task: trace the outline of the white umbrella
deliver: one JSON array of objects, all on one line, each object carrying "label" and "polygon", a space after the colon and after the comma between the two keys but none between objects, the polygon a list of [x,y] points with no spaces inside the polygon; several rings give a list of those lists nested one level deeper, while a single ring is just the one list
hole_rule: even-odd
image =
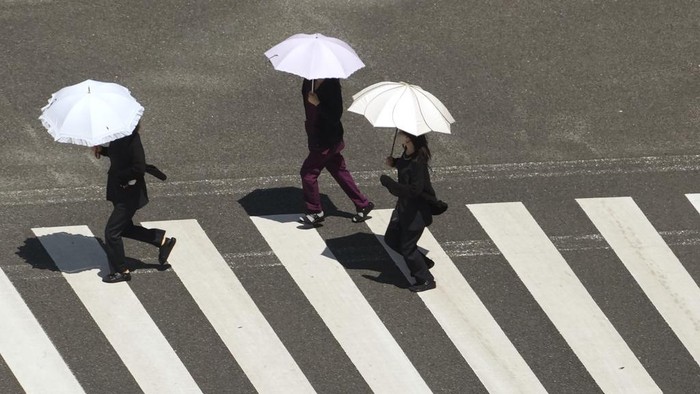
[{"label": "white umbrella", "polygon": [[374,127],[389,127],[398,129],[417,136],[433,131],[443,133],[450,133],[450,125],[455,121],[445,106],[434,96],[418,86],[400,82],[379,82],[364,89],[353,96],[354,103],[349,107],[348,111],[364,115]]},{"label": "white umbrella", "polygon": [[311,80],[325,78],[346,78],[359,69],[364,67],[364,63],[360,60],[356,52],[346,43],[336,38],[328,37],[316,32],[316,34],[297,34],[290,37],[265,52],[265,56],[270,60],[276,70],[284,71]]},{"label": "white umbrella", "polygon": [[87,80],[77,84],[63,88],[52,95],[39,118],[44,126],[53,137],[55,141],[87,146],[94,146],[106,143],[131,134],[142,116],[144,109],[131,95],[128,89],[118,84],[91,80]]}]

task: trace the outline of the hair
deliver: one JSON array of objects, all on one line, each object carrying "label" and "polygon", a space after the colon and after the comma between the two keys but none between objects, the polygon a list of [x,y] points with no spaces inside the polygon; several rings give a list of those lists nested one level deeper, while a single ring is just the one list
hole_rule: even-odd
[{"label": "hair", "polygon": [[417,136],[401,131],[402,134],[408,136],[411,141],[412,142],[418,159],[426,163],[429,163],[431,159],[431,152],[429,148],[427,139],[425,134]]}]

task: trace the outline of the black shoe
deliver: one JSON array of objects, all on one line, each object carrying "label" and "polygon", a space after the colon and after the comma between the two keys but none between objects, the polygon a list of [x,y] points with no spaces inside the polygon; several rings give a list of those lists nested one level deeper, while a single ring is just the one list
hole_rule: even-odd
[{"label": "black shoe", "polygon": [[409,290],[413,292],[420,292],[436,288],[436,282],[433,280],[421,284],[417,284],[409,287]]},{"label": "black shoe", "polygon": [[161,265],[165,264],[167,262],[168,258],[176,243],[176,238],[172,237],[173,238],[166,238],[165,242],[159,248],[159,253],[158,260]]},{"label": "black shoe", "polygon": [[112,273],[102,279],[103,282],[108,283],[115,283],[120,282],[127,281],[131,280],[131,276],[129,272],[121,273],[119,272],[115,272],[117,273]]},{"label": "black shoe", "polygon": [[424,259],[428,268],[429,269],[433,268],[435,264],[435,262],[431,259],[427,257],[424,256]]},{"label": "black shoe", "polygon": [[325,220],[324,212],[322,210],[321,212],[315,213],[310,213],[306,214],[303,216],[299,217],[298,222],[309,226],[314,226],[319,224]]},{"label": "black shoe", "polygon": [[356,223],[363,222],[369,218],[368,214],[373,210],[375,206],[372,202],[369,202],[367,206],[358,211],[357,211],[356,215],[352,217],[352,222]]}]

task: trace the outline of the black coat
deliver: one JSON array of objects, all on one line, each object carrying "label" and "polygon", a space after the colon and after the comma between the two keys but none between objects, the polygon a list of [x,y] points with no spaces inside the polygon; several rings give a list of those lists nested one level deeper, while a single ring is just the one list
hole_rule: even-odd
[{"label": "black coat", "polygon": [[[103,146],[101,154],[110,157],[110,167],[108,171],[107,188],[107,200],[117,203],[125,203],[138,209],[144,206],[148,203],[147,191],[144,176],[146,168],[145,154],[138,131],[130,135],[111,142],[108,148]],[[131,185],[129,183],[135,181],[135,184]]]},{"label": "black coat", "polygon": [[394,166],[398,172],[398,182],[385,175],[380,178],[381,182],[388,190],[393,195],[398,197],[396,209],[401,227],[413,230],[428,226],[433,222],[430,205],[426,198],[435,198],[435,192],[431,184],[428,166],[426,162],[415,155],[409,157],[403,156],[394,160]]},{"label": "black coat", "polygon": [[332,147],[338,144],[343,138],[344,130],[341,122],[341,118],[343,111],[343,106],[341,86],[338,78],[330,78],[323,81],[320,86],[317,86],[314,90],[318,97],[320,102],[318,106],[314,106],[308,102],[307,98],[310,91],[312,82],[310,80],[304,79],[302,86],[302,94],[304,103],[306,118],[306,129],[309,149],[324,149]]}]

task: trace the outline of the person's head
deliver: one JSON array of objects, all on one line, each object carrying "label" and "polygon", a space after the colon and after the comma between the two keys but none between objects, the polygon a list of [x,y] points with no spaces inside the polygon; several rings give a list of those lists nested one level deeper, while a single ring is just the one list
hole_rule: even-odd
[{"label": "person's head", "polygon": [[425,135],[415,136],[409,133],[400,130],[399,134],[400,140],[405,152],[408,156],[412,156],[414,153],[417,154],[417,157],[427,163],[431,160],[431,153],[428,144],[427,139]]}]

